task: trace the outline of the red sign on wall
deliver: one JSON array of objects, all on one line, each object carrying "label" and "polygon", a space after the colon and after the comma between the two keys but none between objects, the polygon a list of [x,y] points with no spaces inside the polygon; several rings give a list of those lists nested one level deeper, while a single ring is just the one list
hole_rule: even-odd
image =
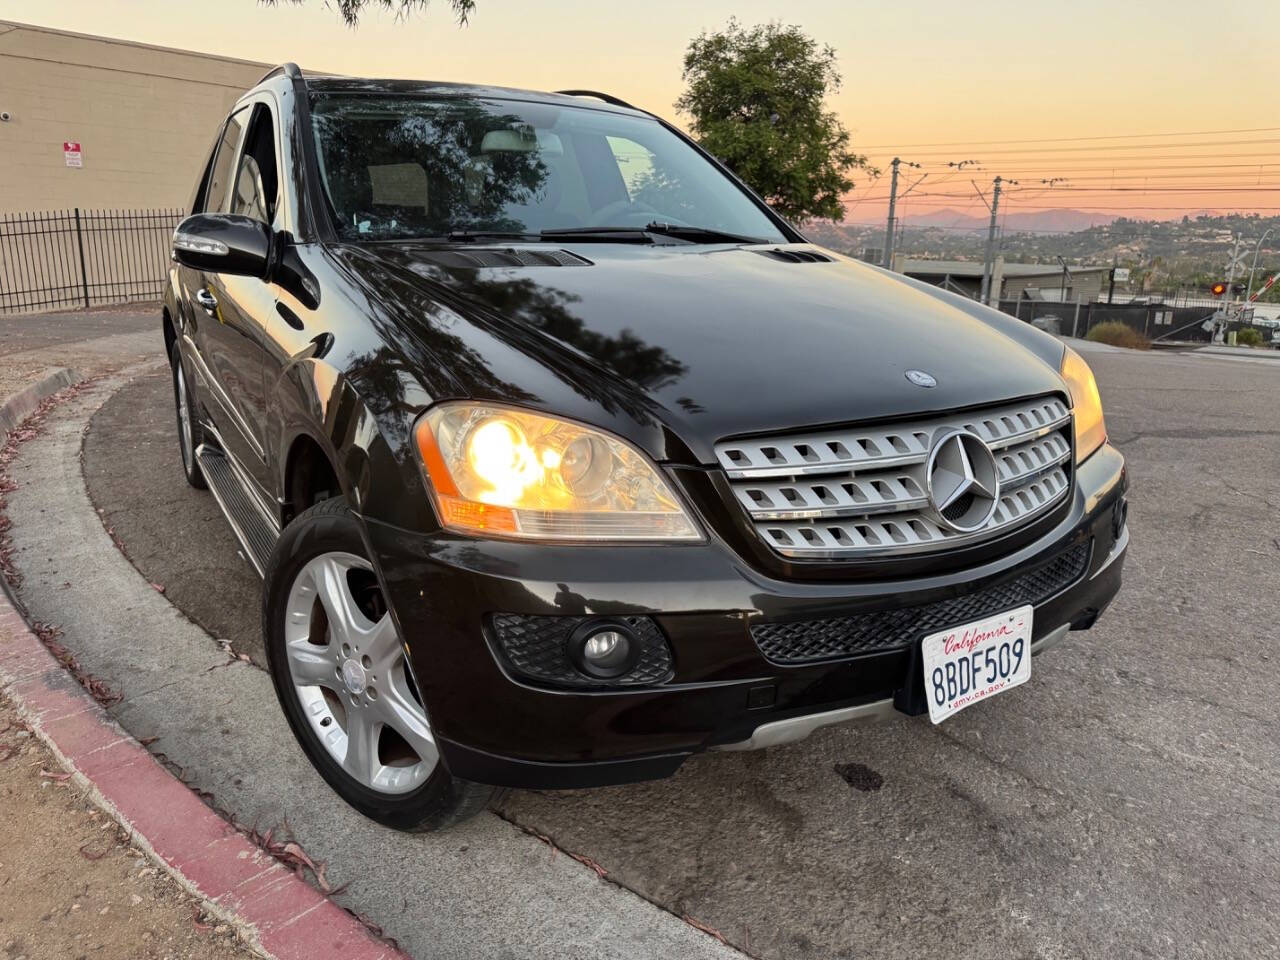
[{"label": "red sign on wall", "polygon": [[63,144],[65,163],[67,167],[73,167],[78,168],[83,167],[81,146],[80,142],[64,141]]}]

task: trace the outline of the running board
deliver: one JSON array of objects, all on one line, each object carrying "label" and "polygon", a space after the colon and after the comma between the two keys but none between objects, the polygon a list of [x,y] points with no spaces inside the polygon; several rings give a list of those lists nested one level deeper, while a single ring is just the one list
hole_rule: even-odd
[{"label": "running board", "polygon": [[194,453],[212,494],[243,548],[244,554],[260,577],[264,576],[269,556],[279,535],[279,531],[274,522],[266,516],[243,486],[229,458],[221,451],[203,443]]}]

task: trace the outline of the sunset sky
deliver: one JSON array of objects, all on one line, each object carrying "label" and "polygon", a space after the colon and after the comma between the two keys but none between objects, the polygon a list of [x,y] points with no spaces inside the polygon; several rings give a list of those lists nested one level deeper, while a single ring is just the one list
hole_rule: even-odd
[{"label": "sunset sky", "polygon": [[[605,90],[682,124],[671,105],[681,91],[681,59],[688,39],[735,16],[745,24],[781,18],[836,48],[845,83],[829,102],[874,164],[884,168],[895,153],[924,165],[905,174],[904,187],[928,173],[906,201],[905,216],[943,207],[983,214],[971,177],[987,192],[996,173],[1021,181],[1007,196],[1010,211],[1073,208],[1163,218],[1209,209],[1280,213],[1280,8],[1274,0],[1154,0],[1079,0],[1061,5],[1034,0],[967,3],[937,0],[887,4],[810,0],[785,5],[757,0],[651,0],[627,5],[576,0],[481,0],[469,26],[458,27],[444,2],[400,22],[383,12],[370,13],[354,32],[321,0],[269,9],[245,0],[4,0],[0,18],[269,62],[287,60],[340,73],[486,82],[543,89],[581,87]],[[882,219],[888,176],[874,183],[862,176],[847,205],[851,221]],[[957,174],[946,163],[979,159],[982,168]]]}]

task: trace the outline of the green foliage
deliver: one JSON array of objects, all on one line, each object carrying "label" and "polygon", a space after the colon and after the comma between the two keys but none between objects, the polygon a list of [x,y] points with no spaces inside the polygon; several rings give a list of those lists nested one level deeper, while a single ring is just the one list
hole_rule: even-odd
[{"label": "green foliage", "polygon": [[[373,7],[394,11],[397,17],[406,17],[410,14],[424,10],[430,5],[430,0],[329,0],[325,5],[335,6],[346,25],[353,27],[357,26],[361,15],[366,9]],[[447,0],[459,24],[466,24],[475,7],[475,0]],[[273,6],[277,4],[278,0],[260,0],[266,5]],[[308,0],[288,0],[299,5]]]},{"label": "green foliage", "polygon": [[1150,349],[1151,344],[1149,339],[1123,322],[1117,321],[1108,321],[1097,325],[1091,328],[1086,335],[1086,339],[1115,346],[1143,350]]},{"label": "green foliage", "polygon": [[1258,330],[1251,327],[1245,327],[1236,332],[1236,343],[1241,346],[1254,347],[1262,346],[1263,340],[1263,334]]},{"label": "green foliage", "polygon": [[747,28],[731,19],[723,31],[701,34],[691,42],[684,57],[683,76],[689,86],[674,106],[691,117],[693,134],[705,149],[719,158],[784,217],[797,221],[813,218],[843,220],[841,197],[853,186],[849,173],[867,167],[866,158],[849,150],[849,133],[823,104],[827,94],[840,88],[834,48],[819,45],[798,27],[772,23]]}]

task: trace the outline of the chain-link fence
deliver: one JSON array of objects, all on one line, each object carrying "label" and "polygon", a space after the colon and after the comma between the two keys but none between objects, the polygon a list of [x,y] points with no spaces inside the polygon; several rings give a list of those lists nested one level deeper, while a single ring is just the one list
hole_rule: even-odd
[{"label": "chain-link fence", "polygon": [[15,313],[159,299],[165,281],[173,230],[184,214],[181,209],[119,210],[75,210],[0,214],[0,313]]}]

